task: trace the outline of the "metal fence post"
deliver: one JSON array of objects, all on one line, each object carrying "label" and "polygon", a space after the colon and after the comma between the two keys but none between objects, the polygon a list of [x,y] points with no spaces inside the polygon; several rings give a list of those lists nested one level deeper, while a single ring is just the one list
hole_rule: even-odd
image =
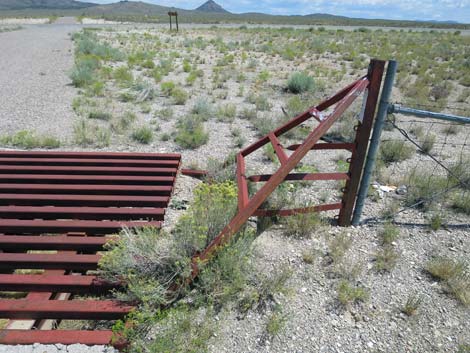
[{"label": "metal fence post", "polygon": [[388,113],[389,102],[394,82],[397,69],[397,62],[391,59],[388,64],[382,93],[371,139],[369,149],[361,183],[353,215],[352,224],[354,225],[358,225],[360,220],[365,200],[367,196],[372,175],[375,165],[375,163],[379,147],[382,130]]}]

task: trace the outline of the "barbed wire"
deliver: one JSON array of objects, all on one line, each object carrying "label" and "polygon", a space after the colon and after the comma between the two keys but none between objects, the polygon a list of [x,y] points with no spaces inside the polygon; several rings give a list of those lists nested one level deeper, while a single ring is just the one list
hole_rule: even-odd
[{"label": "barbed wire", "polygon": [[[447,174],[447,185],[442,189],[436,190],[432,195],[423,197],[411,204],[399,208],[398,210],[386,215],[367,218],[361,221],[362,224],[377,223],[393,220],[398,215],[408,210],[417,208],[424,204],[428,204],[457,189],[462,188],[467,190],[470,189],[470,185],[468,180],[464,179],[451,168],[449,167],[441,160],[436,156],[443,155],[445,146],[449,145],[453,147],[457,147],[460,151],[460,159],[463,155],[465,146],[469,146],[468,141],[470,134],[466,134],[463,143],[454,143],[455,140],[449,139],[449,132],[444,136],[443,140],[432,144],[440,146],[438,153],[430,153],[430,150],[426,150],[421,143],[415,140],[408,132],[413,131],[417,126],[417,124],[426,124],[426,131],[425,136],[429,136],[434,131],[433,124],[449,125],[453,123],[437,122],[433,121],[430,125],[428,120],[405,120],[398,122],[394,119],[390,119],[390,114],[387,122],[394,130],[399,132],[406,142],[410,143],[417,148],[421,156],[426,159],[420,158],[419,163],[423,162],[436,164],[444,170]],[[433,168],[428,180],[431,180],[438,171],[439,168]],[[380,142],[391,141],[397,141],[397,138],[385,138]],[[395,175],[397,164],[393,165],[392,175]],[[408,131],[401,125],[409,123]],[[467,126],[464,124],[454,124],[460,126]],[[458,156],[458,152],[451,155]],[[421,137],[419,141],[424,141]],[[401,148],[404,149],[404,143]]]}]

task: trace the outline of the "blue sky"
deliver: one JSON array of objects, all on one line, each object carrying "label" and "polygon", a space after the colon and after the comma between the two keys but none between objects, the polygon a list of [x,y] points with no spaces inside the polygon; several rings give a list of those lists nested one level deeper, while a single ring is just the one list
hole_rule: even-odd
[{"label": "blue sky", "polygon": [[[417,19],[430,20],[449,20],[470,23],[470,0],[354,0],[233,0],[214,0],[226,9],[234,13],[247,12],[261,12],[273,14],[295,14],[326,13],[351,17],[372,18],[401,19],[413,20]],[[169,6],[173,6],[186,9],[194,9],[206,0],[142,0],[146,2]],[[117,1],[111,0],[88,0],[97,3],[111,3]]]}]

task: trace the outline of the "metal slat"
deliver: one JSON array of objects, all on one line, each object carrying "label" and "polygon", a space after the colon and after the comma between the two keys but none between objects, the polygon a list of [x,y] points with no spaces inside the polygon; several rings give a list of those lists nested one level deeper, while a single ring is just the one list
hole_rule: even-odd
[{"label": "metal slat", "polygon": [[108,195],[104,196],[98,195],[71,195],[67,194],[57,195],[31,194],[0,194],[0,205],[35,206],[80,206],[113,207],[165,207],[169,201],[169,197],[165,196],[130,196],[120,195],[122,196]]},{"label": "metal slat", "polygon": [[135,208],[123,207],[119,208],[115,207],[68,207],[40,206],[0,206],[0,218],[17,219],[40,219],[51,220],[60,219],[95,220],[138,220],[142,219],[149,220],[162,220],[165,213],[165,208]]},{"label": "metal slat", "polygon": [[47,184],[32,184],[0,183],[0,193],[25,193],[29,194],[33,193],[50,194],[70,194],[109,195],[161,195],[167,196],[171,194],[172,188],[171,186],[151,186],[129,185],[125,186],[121,185],[73,185],[65,184],[61,185]]},{"label": "metal slat", "polygon": [[110,343],[113,337],[113,332],[110,330],[95,330],[91,331],[79,330],[0,330],[0,344],[9,345],[30,345],[35,343],[46,344],[61,344],[68,345],[73,344],[96,345],[106,345]]},{"label": "metal slat", "polygon": [[26,165],[30,166],[34,165],[47,166],[101,166],[124,167],[173,167],[177,168],[179,164],[179,160],[152,160],[120,159],[97,159],[57,158],[4,158],[0,157],[0,165]]},{"label": "metal slat", "polygon": [[95,276],[69,275],[44,275],[38,274],[34,275],[20,274],[0,274],[0,288],[5,291],[26,292],[26,291],[45,292],[55,292],[78,293],[82,294],[87,293],[91,293],[96,294],[103,293],[119,286],[119,285],[106,282]]},{"label": "metal slat", "polygon": [[114,237],[90,236],[68,236],[64,235],[54,236],[39,236],[17,235],[0,235],[0,250],[9,252],[14,251],[18,252],[32,250],[70,250],[84,252],[94,252],[103,250],[103,245],[114,239]]},{"label": "metal slat", "polygon": [[74,270],[80,271],[85,270],[96,270],[98,266],[98,263],[101,258],[101,255],[92,255],[60,254],[61,253],[53,254],[19,253],[0,253],[0,269],[6,270],[23,269],[51,269]]},{"label": "metal slat", "polygon": [[34,183],[73,184],[86,185],[90,184],[111,185],[168,185],[173,186],[175,179],[173,176],[125,176],[111,175],[107,176],[99,175],[80,175],[58,174],[47,175],[45,174],[0,174],[0,182],[5,183]]},{"label": "metal slat", "polygon": [[132,159],[153,160],[157,159],[172,160],[176,160],[180,161],[181,157],[181,154],[161,153],[138,153],[116,152],[69,152],[47,151],[0,151],[0,157],[23,158],[30,158],[34,157],[39,158],[43,157],[46,158],[72,158],[81,159],[94,158],[117,159]]},{"label": "metal slat", "polygon": [[111,175],[130,175],[135,176],[139,175],[144,176],[172,176],[177,174],[177,168],[147,168],[115,167],[110,166],[106,167],[92,167],[70,166],[8,166],[2,165],[0,168],[0,174],[13,173],[17,174],[21,173],[52,174],[68,174],[75,175],[79,174],[84,175],[92,174]]},{"label": "metal slat", "polygon": [[116,301],[104,300],[69,300],[65,301],[59,300],[33,300],[19,299],[15,300],[9,299],[2,299],[0,302],[0,318],[19,319],[61,319],[84,320],[114,320],[122,318],[132,310],[133,306],[127,305]]},{"label": "metal slat", "polygon": [[14,234],[23,233],[64,233],[68,232],[94,234],[109,234],[118,232],[125,227],[130,228],[148,226],[160,228],[162,223],[158,221],[154,222],[129,222],[123,221],[119,222],[115,221],[92,221],[72,220],[68,221],[46,220],[28,220],[6,219],[0,219],[0,233],[10,233]]}]

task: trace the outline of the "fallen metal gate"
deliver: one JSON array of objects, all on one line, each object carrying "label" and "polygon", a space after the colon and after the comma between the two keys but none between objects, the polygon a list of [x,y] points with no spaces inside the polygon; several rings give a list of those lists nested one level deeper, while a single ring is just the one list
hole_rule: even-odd
[{"label": "fallen metal gate", "polygon": [[[246,148],[237,154],[238,213],[204,251],[193,258],[193,277],[197,275],[197,265],[199,261],[207,261],[218,248],[226,243],[246,222],[252,216],[262,216],[279,215],[284,216],[300,213],[339,209],[338,224],[344,226],[350,225],[352,213],[361,176],[373,122],[384,69],[385,61],[372,60],[366,75],[318,105],[299,115]],[[266,210],[259,208],[263,203],[284,180],[301,181],[330,180],[345,180],[346,182],[341,202],[321,205],[301,209],[285,210]],[[309,151],[314,150],[327,150],[331,149],[343,149],[351,152],[351,156],[348,160],[350,165],[348,173],[291,173]],[[356,134],[354,143],[317,143],[354,101],[365,92],[361,119],[356,127]],[[280,162],[280,167],[273,175],[246,175],[245,158],[267,144],[271,144]],[[312,118],[316,119],[318,123],[317,127],[311,132],[302,144],[290,146],[286,148],[295,152],[288,156],[278,137]],[[266,182],[250,199],[248,188],[248,182]],[[332,112],[328,114],[322,113],[334,105]]]},{"label": "fallen metal gate", "polygon": [[64,344],[81,343],[90,345],[110,343],[112,334],[111,330],[67,330],[55,329],[62,320],[116,320],[124,317],[134,307],[112,300],[78,300],[73,297],[82,294],[102,294],[116,286],[100,281],[93,272],[97,267],[103,245],[110,239],[108,235],[118,232],[123,227],[153,226],[160,227],[171,196],[180,162],[180,154],[29,152],[0,151],[0,293],[3,297],[10,292],[28,293],[21,299],[0,299],[0,319],[8,319],[6,327],[0,331],[0,344],[60,343]]}]

